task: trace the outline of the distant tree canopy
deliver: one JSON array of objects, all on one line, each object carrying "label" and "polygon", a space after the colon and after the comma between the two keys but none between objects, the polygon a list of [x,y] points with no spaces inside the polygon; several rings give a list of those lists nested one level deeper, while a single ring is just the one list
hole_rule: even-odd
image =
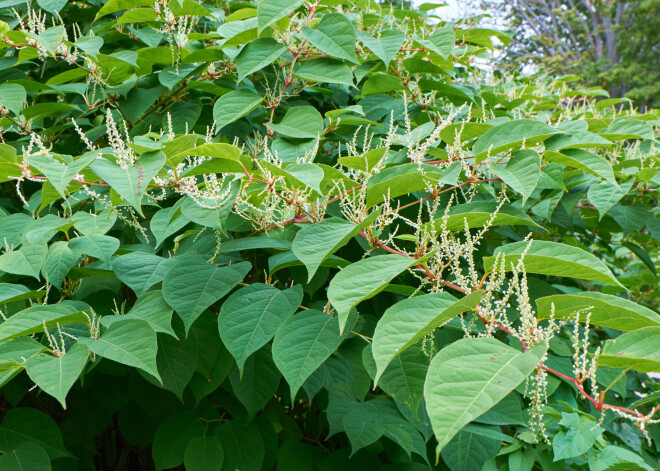
[{"label": "distant tree canopy", "polygon": [[482,0],[482,9],[513,29],[514,39],[504,61],[511,66],[519,68],[522,60],[537,64],[542,71],[551,73],[578,74],[590,85],[598,85],[608,90],[612,96],[627,96],[643,109],[660,106],[660,0]]}]

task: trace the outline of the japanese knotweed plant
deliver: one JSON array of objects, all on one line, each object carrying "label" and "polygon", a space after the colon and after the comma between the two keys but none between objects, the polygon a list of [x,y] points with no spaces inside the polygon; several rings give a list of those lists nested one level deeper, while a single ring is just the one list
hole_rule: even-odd
[{"label": "japanese knotweed plant", "polygon": [[659,113],[639,114],[621,99],[604,98],[602,90],[584,89],[568,78],[489,76],[471,65],[510,37],[472,22],[446,23],[429,13],[383,6],[373,1],[261,1],[125,0],[72,1],[0,2],[0,243],[0,393],[0,469],[86,469],[361,470],[650,470],[657,465],[660,433],[658,250]]}]

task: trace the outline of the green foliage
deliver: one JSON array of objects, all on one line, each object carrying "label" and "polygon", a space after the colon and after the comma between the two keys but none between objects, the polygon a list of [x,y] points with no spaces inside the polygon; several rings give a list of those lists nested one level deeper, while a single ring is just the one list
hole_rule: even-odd
[{"label": "green foliage", "polygon": [[487,29],[432,21],[427,3],[417,11],[362,0],[223,2],[186,0],[73,2],[40,0],[28,8],[25,2],[0,2],[0,239],[4,245],[0,260],[0,470],[184,469],[188,470],[411,470],[652,469],[658,461],[658,383],[660,219],[657,206],[660,115],[619,110],[617,100],[593,101],[594,92],[569,88],[569,78],[490,81],[471,63],[493,50],[493,37],[508,43],[509,36]]}]

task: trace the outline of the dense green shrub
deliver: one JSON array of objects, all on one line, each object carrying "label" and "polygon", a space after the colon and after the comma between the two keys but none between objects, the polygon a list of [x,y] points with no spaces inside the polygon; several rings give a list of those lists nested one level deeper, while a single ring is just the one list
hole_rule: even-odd
[{"label": "dense green shrub", "polygon": [[487,56],[500,32],[436,22],[428,13],[385,8],[369,0],[224,2],[181,0],[37,0],[38,11],[19,0],[0,1],[0,180],[4,182],[0,221],[0,302],[1,470],[110,470],[177,469],[196,470],[555,470],[645,470],[658,463],[660,387],[647,374],[660,371],[660,317],[658,310],[658,114],[615,111],[616,100],[590,100],[599,91],[570,89],[570,79],[485,82],[471,63]]}]

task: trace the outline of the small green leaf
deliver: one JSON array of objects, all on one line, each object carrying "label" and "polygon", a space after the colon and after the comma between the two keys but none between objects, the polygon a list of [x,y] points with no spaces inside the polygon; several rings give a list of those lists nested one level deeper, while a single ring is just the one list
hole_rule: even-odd
[{"label": "small green leaf", "polygon": [[0,256],[0,270],[9,273],[34,277],[39,281],[39,274],[48,254],[48,247],[46,241],[42,239],[39,239],[33,243],[24,243],[19,250],[6,252]]},{"label": "small green leaf", "polygon": [[524,143],[528,147],[540,142],[555,134],[563,132],[540,121],[525,119],[519,119],[503,123],[495,126],[482,135],[473,145],[472,150],[475,154],[475,160],[479,162],[483,161],[489,154],[493,156],[503,151],[519,147]]},{"label": "small green leaf", "polygon": [[346,16],[336,13],[325,14],[315,29],[305,26],[302,28],[302,34],[314,47],[332,57],[348,60],[350,62],[358,64],[355,52],[356,40],[356,32],[351,22]]},{"label": "small green leaf", "polygon": [[68,243],[64,241],[58,241],[51,244],[48,250],[48,254],[41,269],[42,276],[50,284],[59,289],[69,270],[75,266],[80,257],[70,249]]},{"label": "small green leaf", "polygon": [[272,354],[274,362],[290,386],[292,400],[294,399],[298,391],[305,381],[338,347],[341,342],[337,318],[315,310],[307,310],[294,315],[284,322],[277,332],[273,341]]},{"label": "small green leaf", "polygon": [[233,392],[245,408],[250,418],[254,417],[273,397],[276,393],[280,382],[281,374],[274,364],[270,348],[264,348],[259,350],[249,357],[244,363],[242,372],[240,372],[236,366],[232,369],[229,375],[229,379]]},{"label": "small green leaf", "polygon": [[119,280],[128,286],[139,296],[145,293],[151,286],[162,281],[169,268],[177,260],[171,259],[167,259],[151,254],[139,252],[132,253],[115,258],[112,263],[112,269]]},{"label": "small green leaf", "polygon": [[404,44],[406,37],[404,32],[396,30],[387,30],[382,33],[379,38],[375,38],[367,32],[359,31],[357,34],[358,39],[368,47],[385,65],[386,69],[388,68],[391,61],[396,55]]},{"label": "small green leaf", "polygon": [[34,154],[30,156],[28,160],[31,166],[35,167],[48,178],[48,180],[62,197],[66,197],[66,191],[67,187],[74,177],[93,162],[98,156],[98,152],[89,152],[68,165],[59,162],[53,158],[42,154]]},{"label": "small green leaf", "polygon": [[282,291],[272,286],[259,283],[255,283],[238,290],[228,297],[221,307],[218,317],[218,327],[223,343],[236,360],[241,378],[243,374],[243,365],[250,356],[271,340],[282,324],[287,319],[298,309],[302,300],[302,289],[298,286]]},{"label": "small green leaf", "polygon": [[73,306],[65,304],[49,305],[42,305],[36,304],[31,307],[14,314],[0,325],[0,341],[3,341],[18,337],[30,335],[34,333],[43,332],[44,326],[49,329],[62,325],[73,323],[86,322],[87,319],[85,315]]},{"label": "small green leaf", "polygon": [[215,103],[213,110],[213,116],[216,126],[216,131],[220,131],[222,128],[246,115],[256,108],[264,99],[259,95],[249,90],[241,89],[226,94],[219,98]]},{"label": "small green leaf", "polygon": [[260,70],[269,65],[279,58],[286,50],[286,46],[271,38],[259,38],[247,43],[235,60],[238,74],[238,81],[240,82],[246,77]]},{"label": "small green leaf", "polygon": [[522,195],[522,205],[524,206],[526,201],[535,189],[539,179],[541,166],[541,159],[539,155],[535,150],[529,149],[525,149],[514,152],[505,167],[498,165],[493,165],[489,168],[494,173],[515,191]]},{"label": "small green leaf", "polygon": [[97,159],[89,166],[93,171],[107,183],[123,198],[143,217],[141,206],[142,199],[152,180],[161,169],[165,163],[165,154],[160,151],[143,153],[135,162],[133,166],[123,168],[120,166],[102,158]]},{"label": "small green leaf", "polygon": [[100,356],[131,367],[139,368],[155,377],[160,381],[156,363],[157,345],[156,333],[146,321],[130,318],[112,324],[98,339],[80,337],[78,341],[88,346],[90,351]]},{"label": "small green leaf", "polygon": [[4,107],[13,112],[17,116],[21,114],[21,110],[27,98],[27,93],[24,87],[15,83],[3,83],[0,87],[0,106]]},{"label": "small green leaf", "polygon": [[183,257],[172,265],[165,275],[163,285],[163,294],[166,302],[183,318],[186,334],[195,320],[200,316],[202,312],[234,288],[245,276],[252,266],[247,262],[243,262],[224,267],[217,267],[206,262],[204,258],[198,255],[190,257]]},{"label": "small green leaf", "polygon": [[411,266],[418,262],[414,259],[394,254],[390,255],[382,255],[368,258],[352,264],[340,271],[330,282],[327,293],[328,299],[333,306],[337,310],[340,329],[340,334],[342,334],[348,319],[348,314],[359,302],[372,297],[381,291],[397,276]]},{"label": "small green leaf", "polygon": [[562,419],[559,423],[560,429],[553,438],[552,447],[555,461],[571,458],[584,454],[593,446],[604,430],[594,421],[583,415],[576,413],[572,413],[562,412]]},{"label": "small green leaf", "polygon": [[312,106],[298,106],[289,109],[280,123],[276,124],[268,124],[268,126],[281,135],[294,138],[317,138],[323,131],[323,119],[320,113]]},{"label": "small green leaf", "polygon": [[[456,205],[451,207],[448,215],[445,228],[450,231],[464,231],[466,219],[469,228],[478,228],[483,227],[491,220],[491,226],[501,226],[526,225],[540,227],[528,216],[526,212],[509,205],[502,205],[497,212],[493,219],[493,216],[499,204],[493,201],[473,201],[473,202]],[[436,214],[436,219],[427,225],[433,224],[437,230],[440,230],[443,224],[443,220],[444,212]]]},{"label": "small green leaf", "polygon": [[449,26],[435,29],[433,33],[425,39],[423,39],[413,34],[413,38],[423,46],[439,55],[441,58],[446,59],[452,54],[456,39],[455,33],[453,27]]},{"label": "small green leaf", "polygon": [[101,260],[107,264],[109,264],[112,256],[120,246],[119,240],[113,237],[101,235],[93,235],[74,238],[69,243],[69,248],[75,253],[80,255],[84,254]]},{"label": "small green leaf", "polygon": [[316,58],[318,59],[308,60],[301,64],[297,64],[294,70],[294,76],[306,81],[313,82],[342,84],[354,86],[353,79],[353,75],[349,67],[341,61],[328,58]]},{"label": "small green leaf", "polygon": [[56,398],[65,410],[66,404],[65,399],[68,392],[81,374],[89,356],[89,350],[84,344],[76,343],[63,355],[58,357],[47,353],[39,354],[29,359],[26,363],[26,370],[29,377],[35,383],[46,393]]},{"label": "small green leaf", "polygon": [[263,0],[258,3],[257,11],[258,27],[259,33],[272,24],[291,13],[296,9],[304,4],[306,0]]}]

